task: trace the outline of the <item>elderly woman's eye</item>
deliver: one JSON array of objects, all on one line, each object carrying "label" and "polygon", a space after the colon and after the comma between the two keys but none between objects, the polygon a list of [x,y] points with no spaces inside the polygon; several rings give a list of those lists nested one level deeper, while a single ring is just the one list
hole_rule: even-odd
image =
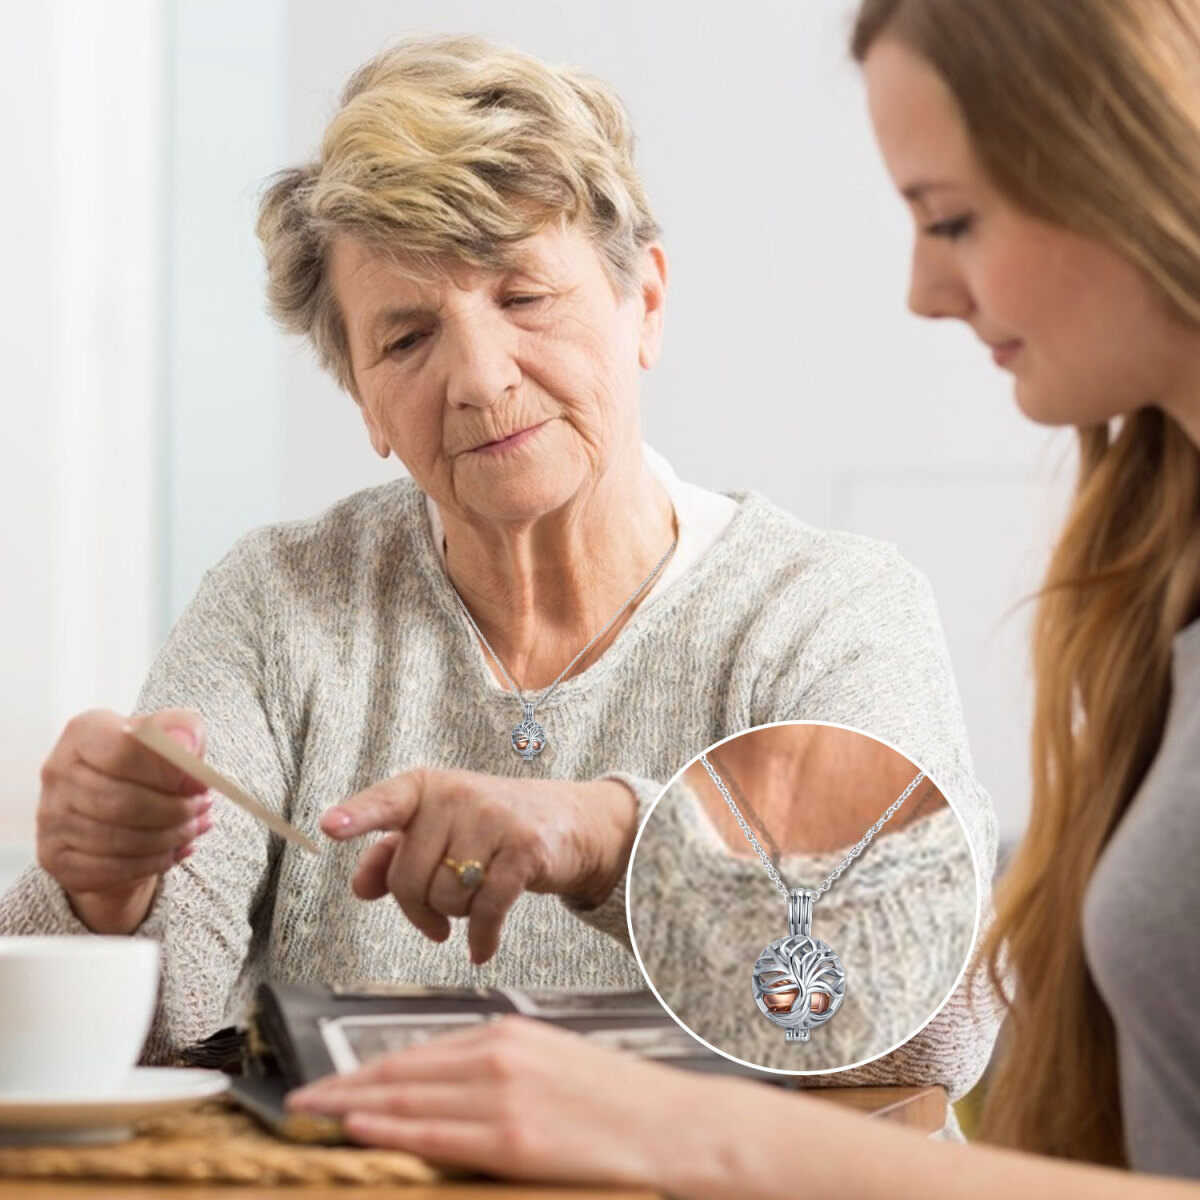
[{"label": "elderly woman's eye", "polygon": [[421,332],[415,332],[406,335],[387,346],[384,354],[392,354],[393,352],[411,349],[425,335]]},{"label": "elderly woman's eye", "polygon": [[540,294],[521,294],[508,297],[504,302],[507,307],[527,307],[541,300],[545,299],[545,296]]}]

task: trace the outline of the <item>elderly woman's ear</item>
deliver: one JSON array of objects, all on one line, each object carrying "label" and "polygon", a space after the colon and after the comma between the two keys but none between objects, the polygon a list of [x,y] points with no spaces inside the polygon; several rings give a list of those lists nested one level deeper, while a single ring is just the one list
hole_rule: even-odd
[{"label": "elderly woman's ear", "polygon": [[639,342],[639,363],[642,368],[649,368],[657,362],[661,349],[663,325],[663,313],[668,277],[666,256],[661,243],[654,242],[644,248],[639,294],[643,307],[643,314]]},{"label": "elderly woman's ear", "polygon": [[380,457],[386,459],[391,455],[391,447],[383,431],[369,410],[363,403],[355,387],[351,392],[352,397],[359,408],[368,431],[372,447]]},{"label": "elderly woman's ear", "polygon": [[367,422],[371,443],[376,452],[380,457],[386,459],[391,455],[391,448],[386,438],[373,422],[368,419]]}]

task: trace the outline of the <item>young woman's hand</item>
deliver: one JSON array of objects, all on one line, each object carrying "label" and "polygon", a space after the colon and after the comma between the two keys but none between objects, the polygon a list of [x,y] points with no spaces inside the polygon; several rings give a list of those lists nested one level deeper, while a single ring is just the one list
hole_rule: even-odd
[{"label": "young woman's hand", "polygon": [[408,1151],[432,1162],[528,1180],[559,1180],[652,1187],[691,1176],[714,1179],[719,1175],[709,1158],[716,1152],[699,1113],[720,1111],[716,1091],[735,1112],[739,1096],[725,1089],[761,1090],[763,1085],[666,1067],[629,1053],[605,1048],[579,1035],[530,1018],[508,1015],[467,1030],[443,1035],[380,1058],[351,1074],[329,1076],[286,1097],[289,1109],[340,1116],[347,1135],[356,1142]]}]

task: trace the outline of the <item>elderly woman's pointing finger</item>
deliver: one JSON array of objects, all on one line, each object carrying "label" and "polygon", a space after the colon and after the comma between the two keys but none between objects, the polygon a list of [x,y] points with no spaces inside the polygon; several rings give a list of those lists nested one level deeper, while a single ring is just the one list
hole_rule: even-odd
[{"label": "elderly woman's pointing finger", "polygon": [[523,890],[577,896],[595,906],[609,894],[628,859],[636,817],[636,798],[624,784],[606,780],[589,782],[509,780],[475,772],[418,768],[391,777],[328,809],[321,818],[322,829],[332,838],[346,841],[374,831],[393,831],[363,852],[353,882],[355,893],[366,900],[391,894],[414,926],[436,942],[449,936],[451,917],[468,917],[468,945],[472,962],[484,963],[496,953],[505,916]]}]

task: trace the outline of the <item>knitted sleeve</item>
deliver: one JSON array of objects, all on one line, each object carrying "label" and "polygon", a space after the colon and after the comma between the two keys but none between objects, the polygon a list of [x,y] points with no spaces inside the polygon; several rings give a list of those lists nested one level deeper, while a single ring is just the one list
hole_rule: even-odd
[{"label": "knitted sleeve", "polygon": [[[196,593],[156,655],[131,715],[142,715],[168,708],[187,708],[201,715],[206,735],[205,760],[237,780],[262,803],[284,815],[291,786],[282,743],[263,698],[270,692],[264,679],[275,668],[262,618],[262,600],[249,534],[204,575]],[[254,922],[264,919],[274,853],[267,829],[223,797],[214,796],[214,827],[197,841],[194,855],[164,874],[149,914],[134,936],[154,938],[162,947],[160,991],[151,1029],[140,1060],[144,1063],[170,1062],[181,1047],[216,1030],[245,960]],[[24,871],[0,900],[0,934],[87,934],[90,930],[75,916],[58,882],[36,863]]]},{"label": "knitted sleeve", "polygon": [[[629,946],[626,894],[627,870],[601,905],[589,907],[575,898],[564,896],[560,898],[565,907],[590,925]],[[611,771],[600,777],[618,780],[630,788],[637,800],[637,826],[639,830],[662,788],[661,783],[622,771]]]}]

